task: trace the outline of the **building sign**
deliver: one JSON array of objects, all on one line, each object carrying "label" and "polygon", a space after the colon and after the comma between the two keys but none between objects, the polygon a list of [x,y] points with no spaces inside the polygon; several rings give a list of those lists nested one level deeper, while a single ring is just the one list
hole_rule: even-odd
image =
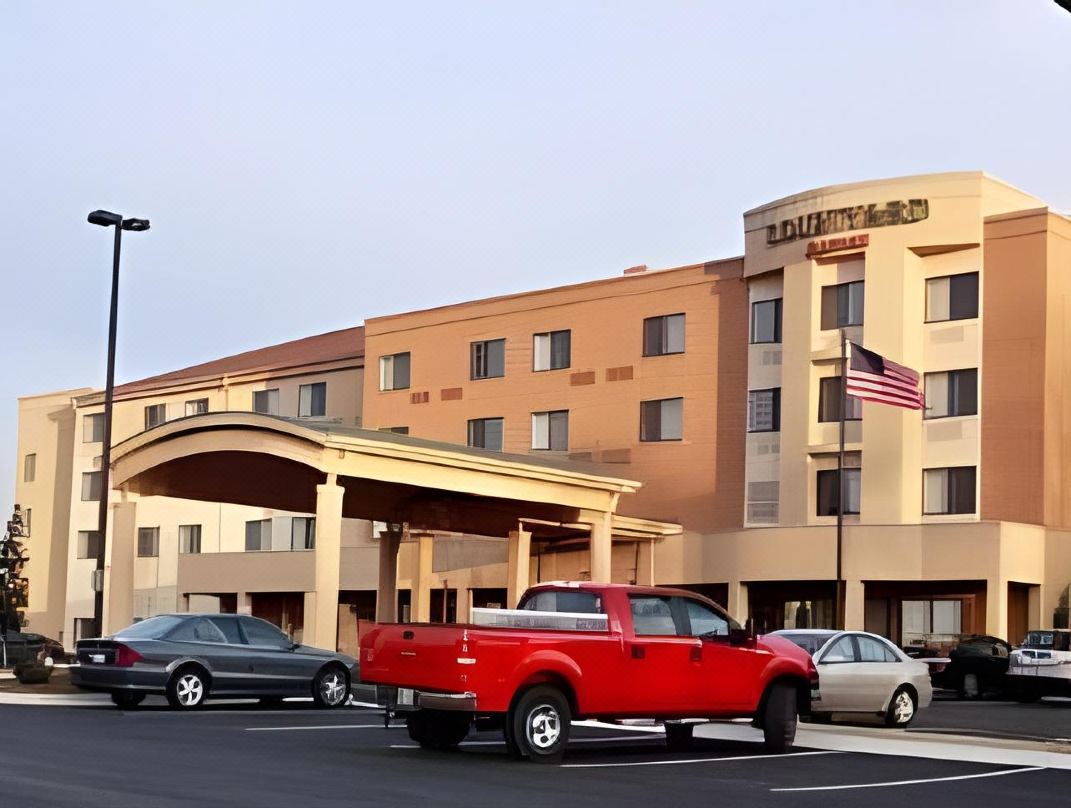
[{"label": "building sign", "polygon": [[852,236],[810,241],[806,249],[806,257],[809,258],[829,252],[849,249],[864,248],[869,245],[869,234],[861,234]]},{"label": "building sign", "polygon": [[813,238],[847,231],[913,223],[927,219],[929,215],[928,199],[912,199],[886,202],[884,206],[873,204],[827,210],[803,215],[767,226],[767,245],[773,245],[805,238]]}]

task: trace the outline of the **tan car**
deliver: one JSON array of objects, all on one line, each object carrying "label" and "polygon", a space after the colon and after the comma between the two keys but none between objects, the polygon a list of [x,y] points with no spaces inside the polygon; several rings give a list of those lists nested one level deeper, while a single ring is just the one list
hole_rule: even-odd
[{"label": "tan car", "polygon": [[794,642],[812,655],[819,674],[819,690],[812,693],[811,715],[820,720],[842,713],[876,714],[883,717],[887,726],[903,728],[910,724],[919,710],[928,706],[933,698],[928,666],[909,657],[885,638],[866,632],[813,629],[796,629],[773,632]]}]

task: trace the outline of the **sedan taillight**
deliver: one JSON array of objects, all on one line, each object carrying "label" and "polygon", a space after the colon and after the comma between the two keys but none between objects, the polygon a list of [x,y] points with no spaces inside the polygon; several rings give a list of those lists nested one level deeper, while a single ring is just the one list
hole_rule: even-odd
[{"label": "sedan taillight", "polygon": [[142,655],[128,646],[119,643],[116,648],[116,655],[114,665],[118,667],[132,667],[135,663],[143,660]]}]

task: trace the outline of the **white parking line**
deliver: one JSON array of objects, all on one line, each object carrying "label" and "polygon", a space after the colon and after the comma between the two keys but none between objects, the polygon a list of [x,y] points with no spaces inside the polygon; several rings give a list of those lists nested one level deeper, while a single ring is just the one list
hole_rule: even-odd
[{"label": "white parking line", "polygon": [[[621,737],[615,737],[611,738],[574,738],[569,740],[569,745],[584,743],[605,743],[624,742],[637,743],[646,741],[661,740],[653,738]],[[504,746],[504,740],[481,740],[479,741],[464,741],[459,745],[463,747],[478,746]],[[389,747],[395,749],[416,749],[421,748],[416,744],[394,744]]]},{"label": "white parking line", "polygon": [[773,788],[769,791],[778,792],[791,792],[824,791],[903,786],[921,784],[977,779],[1044,770],[1047,767],[1024,767],[1022,768],[969,775],[953,776],[934,778],[859,784],[807,787],[781,788]]},{"label": "white parking line", "polygon": [[354,729],[375,728],[382,729],[386,728],[391,729],[395,729],[404,728],[404,725],[399,725],[393,724],[387,727],[380,723],[375,724],[348,724],[326,725],[293,726],[277,727],[255,727],[245,728],[245,731],[255,731],[259,732],[274,731],[332,730],[337,729]]},{"label": "white parking line", "polygon": [[768,759],[779,759],[786,760],[799,757],[809,756],[842,754],[841,752],[831,751],[811,751],[798,753],[782,754],[747,755],[741,756],[704,758],[696,759],[673,759],[653,761],[606,763],[574,764],[563,764],[560,768],[607,768],[670,765],[706,763],[714,763]]}]

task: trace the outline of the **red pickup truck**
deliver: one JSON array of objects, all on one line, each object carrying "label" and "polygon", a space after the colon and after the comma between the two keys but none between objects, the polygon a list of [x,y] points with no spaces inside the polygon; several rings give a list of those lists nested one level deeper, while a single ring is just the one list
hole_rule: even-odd
[{"label": "red pickup truck", "polygon": [[416,624],[380,624],[364,635],[360,644],[360,675],[362,682],[399,688],[399,704],[412,703],[407,722],[410,736],[423,747],[445,749],[460,745],[473,722],[482,729],[501,728],[511,755],[543,763],[561,760],[573,719],[653,718],[665,721],[669,747],[682,750],[690,744],[693,725],[681,719],[749,717],[763,729],[766,748],[779,753],[792,747],[798,715],[809,710],[812,688],[817,688],[818,676],[811,657],[793,643],[778,636],[752,637],[718,606],[695,593],[667,588],[587,583],[559,582],[536,585],[526,592],[516,610],[473,609],[473,622],[466,625]]}]

